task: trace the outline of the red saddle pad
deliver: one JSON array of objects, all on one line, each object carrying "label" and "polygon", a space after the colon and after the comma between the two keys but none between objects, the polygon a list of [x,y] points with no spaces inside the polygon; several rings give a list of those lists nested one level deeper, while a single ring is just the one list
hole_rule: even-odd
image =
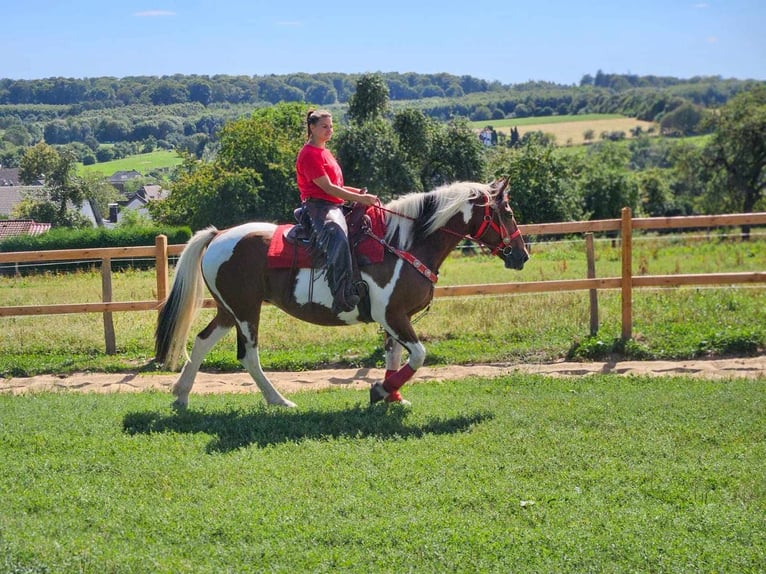
[{"label": "red saddle pad", "polygon": [[[288,243],[283,239],[286,232],[293,224],[285,224],[277,226],[269,245],[267,260],[269,268],[312,268],[312,259],[308,250],[302,245]],[[384,255],[384,247],[377,241],[364,234],[356,248],[355,253],[359,266],[363,266],[382,262]],[[385,218],[382,210],[374,208],[368,208],[367,213],[371,221],[371,230],[377,237],[382,237],[385,232]]]}]

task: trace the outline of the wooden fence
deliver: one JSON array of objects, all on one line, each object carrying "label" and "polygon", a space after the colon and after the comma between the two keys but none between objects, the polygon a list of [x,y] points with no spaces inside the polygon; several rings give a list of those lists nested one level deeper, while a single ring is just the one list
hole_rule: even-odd
[{"label": "wooden fence", "polygon": [[[535,224],[520,226],[524,236],[539,236],[584,234],[588,256],[588,277],[581,279],[435,287],[435,297],[512,294],[583,290],[589,290],[591,295],[591,331],[597,321],[597,289],[621,289],[622,337],[628,340],[632,335],[632,292],[634,288],[766,283],[766,272],[658,275],[633,276],[632,264],[633,230],[658,230],[739,226],[766,225],[766,212],[727,215],[653,218],[633,218],[629,208],[623,208],[621,219],[612,219],[576,222]],[[166,236],[161,235],[156,238],[155,246],[0,253],[0,264],[90,260],[101,261],[102,279],[102,302],[0,307],[0,317],[65,314],[70,313],[103,313],[107,353],[113,353],[115,348],[114,331],[111,314],[115,312],[156,310],[167,295],[169,282],[168,259],[181,253],[185,245],[168,245]],[[155,258],[156,268],[157,298],[153,300],[112,302],[111,265],[112,259],[135,258]],[[596,278],[593,260],[592,236],[594,232],[618,232],[621,240],[621,277]],[[205,307],[214,306],[212,299],[205,299]]]}]

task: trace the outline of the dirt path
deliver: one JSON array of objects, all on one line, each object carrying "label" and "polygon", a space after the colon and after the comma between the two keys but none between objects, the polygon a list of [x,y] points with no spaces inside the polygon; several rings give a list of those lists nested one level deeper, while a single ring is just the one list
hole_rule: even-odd
[{"label": "dirt path", "polygon": [[[455,379],[470,376],[498,376],[516,372],[576,377],[602,373],[607,374],[663,376],[670,375],[685,375],[712,379],[733,378],[766,379],[766,355],[756,357],[708,360],[671,361],[629,361],[584,363],[560,362],[541,364],[485,364],[464,366],[424,367],[418,371],[412,382]],[[0,392],[21,393],[33,391],[54,390],[85,392],[132,392],[150,389],[163,389],[169,391],[178,376],[129,373],[108,374],[102,373],[78,373],[64,376],[48,375],[0,379]],[[333,369],[296,372],[274,372],[266,373],[281,392],[291,393],[303,390],[314,390],[333,386],[363,389],[382,378],[383,369]],[[232,373],[200,373],[195,382],[193,393],[240,392],[258,392],[257,387],[246,372]]]}]

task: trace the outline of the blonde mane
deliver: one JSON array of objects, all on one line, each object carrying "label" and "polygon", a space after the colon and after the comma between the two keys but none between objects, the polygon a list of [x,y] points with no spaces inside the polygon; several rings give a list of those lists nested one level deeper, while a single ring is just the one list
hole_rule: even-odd
[{"label": "blonde mane", "polygon": [[[442,186],[426,193],[411,193],[396,199],[386,204],[386,219],[387,227],[385,239],[389,243],[405,250],[410,248],[418,232],[427,237],[446,224],[455,215],[462,212],[464,220],[467,223],[471,215],[470,201],[484,194],[492,194],[493,190],[490,184],[471,182],[457,182]],[[419,220],[425,216],[424,221]]]}]

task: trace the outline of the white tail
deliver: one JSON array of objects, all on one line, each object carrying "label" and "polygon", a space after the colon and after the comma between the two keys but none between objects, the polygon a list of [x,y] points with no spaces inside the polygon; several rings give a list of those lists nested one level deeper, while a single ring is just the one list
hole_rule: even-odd
[{"label": "white tail", "polygon": [[170,370],[176,370],[182,356],[188,359],[186,344],[191,328],[204,297],[204,284],[201,271],[201,260],[208,245],[219,231],[214,227],[209,227],[196,233],[187,244],[178,261],[171,291],[160,312],[155,337],[155,360]]}]

